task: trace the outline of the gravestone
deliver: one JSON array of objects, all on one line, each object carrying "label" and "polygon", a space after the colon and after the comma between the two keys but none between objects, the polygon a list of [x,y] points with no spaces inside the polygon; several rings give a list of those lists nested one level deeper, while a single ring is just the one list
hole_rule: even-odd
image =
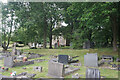
[{"label": "gravestone", "polygon": [[0,60],[4,60],[2,59],[5,57],[0,55]]},{"label": "gravestone", "polygon": [[11,55],[13,56],[17,54],[16,43],[13,44],[12,54]]},{"label": "gravestone", "polygon": [[100,80],[100,71],[97,69],[92,68],[88,68],[86,71],[86,80]]},{"label": "gravestone", "polygon": [[58,46],[57,43],[55,43],[54,46],[55,50]]},{"label": "gravestone", "polygon": [[83,76],[84,75],[80,75],[77,73],[73,75],[72,74],[72,78],[79,78]]},{"label": "gravestone", "polygon": [[80,69],[81,68],[77,68],[66,66],[65,68],[64,64],[56,62],[54,62],[50,60],[48,63],[48,72],[47,76],[50,76],[56,78],[62,78],[67,75],[69,75],[69,74],[74,72]]},{"label": "gravestone", "polygon": [[120,64],[118,64],[118,71],[120,71]]},{"label": "gravestone", "polygon": [[17,56],[16,59],[19,61],[23,61],[23,56],[19,55],[21,56]]},{"label": "gravestone", "polygon": [[[29,78],[33,78],[36,74],[30,74],[31,73],[23,72],[15,76],[15,78],[22,78],[22,80],[26,80],[26,79],[23,78],[27,78],[27,80],[31,80]],[[20,80],[21,80],[21,79]]]},{"label": "gravestone", "polygon": [[42,72],[42,67],[40,66],[36,66],[32,68],[34,69],[32,70]]},{"label": "gravestone", "polygon": [[90,47],[90,41],[87,41],[83,43],[83,49],[89,49]]},{"label": "gravestone", "polygon": [[49,61],[48,64],[48,74],[47,75],[52,77],[59,78],[63,77],[64,75],[64,65],[61,63],[60,63]]},{"label": "gravestone", "polygon": [[68,57],[69,59],[68,55],[58,55],[58,61],[59,63],[68,64]]},{"label": "gravestone", "polygon": [[101,57],[104,62],[113,62],[113,56],[109,55],[102,55]]},{"label": "gravestone", "polygon": [[120,62],[120,58],[118,58],[117,57],[116,62]]},{"label": "gravestone", "polygon": [[73,44],[74,43],[70,42],[70,48],[73,49]]},{"label": "gravestone", "polygon": [[14,61],[13,63],[14,57],[8,56],[10,57],[5,57],[4,60],[4,66],[8,67],[12,67],[14,63]]},{"label": "gravestone", "polygon": [[84,54],[84,65],[88,67],[98,67],[98,58],[97,53],[93,54],[88,54],[88,52],[85,56]]},{"label": "gravestone", "polygon": [[21,53],[20,50],[17,50],[17,54],[18,56],[22,54]]}]

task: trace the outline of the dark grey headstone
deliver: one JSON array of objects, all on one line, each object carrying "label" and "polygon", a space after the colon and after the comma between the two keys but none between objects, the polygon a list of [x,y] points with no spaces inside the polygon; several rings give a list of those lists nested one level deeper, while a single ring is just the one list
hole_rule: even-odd
[{"label": "dark grey headstone", "polygon": [[98,67],[98,58],[97,53],[93,54],[88,54],[88,52],[85,56],[84,54],[84,65],[88,67]]},{"label": "dark grey headstone", "polygon": [[86,71],[86,80],[100,80],[100,71],[97,69],[92,68],[88,68]]},{"label": "dark grey headstone", "polygon": [[59,63],[68,64],[68,55],[58,55],[58,61]]}]

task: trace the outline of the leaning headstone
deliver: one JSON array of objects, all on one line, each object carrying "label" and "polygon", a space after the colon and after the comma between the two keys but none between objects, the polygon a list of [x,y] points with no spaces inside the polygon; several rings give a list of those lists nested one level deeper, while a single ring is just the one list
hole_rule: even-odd
[{"label": "leaning headstone", "polygon": [[59,63],[68,64],[68,55],[58,55],[58,61]]},{"label": "leaning headstone", "polygon": [[93,54],[88,54],[88,52],[85,56],[84,54],[84,65],[88,67],[98,67],[98,58],[97,53]]},{"label": "leaning headstone", "polygon": [[64,76],[64,64],[50,61],[48,63],[48,74],[46,75],[56,78],[60,78]]},{"label": "leaning headstone", "polygon": [[100,71],[97,69],[92,68],[88,68],[86,71],[86,80],[100,80]]}]

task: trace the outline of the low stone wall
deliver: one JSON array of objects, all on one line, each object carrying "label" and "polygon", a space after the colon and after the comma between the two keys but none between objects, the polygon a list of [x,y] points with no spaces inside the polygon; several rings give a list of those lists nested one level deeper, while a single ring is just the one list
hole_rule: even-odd
[{"label": "low stone wall", "polygon": [[34,55],[30,55],[29,54],[28,59],[38,58],[43,56],[44,55],[36,54]]},{"label": "low stone wall", "polygon": [[33,60],[31,61],[22,62],[14,63],[12,67],[19,66],[27,65],[32,64],[34,64],[34,61]]},{"label": "low stone wall", "polygon": [[21,66],[25,65],[34,64],[34,60],[31,61],[19,62],[14,63],[13,61],[15,57],[8,56],[10,57],[5,57],[4,60],[4,66],[12,68],[13,67],[17,66]]}]

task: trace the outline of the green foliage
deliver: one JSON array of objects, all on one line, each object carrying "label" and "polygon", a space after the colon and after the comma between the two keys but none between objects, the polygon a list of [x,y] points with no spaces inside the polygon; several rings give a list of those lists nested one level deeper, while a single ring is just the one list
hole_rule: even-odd
[{"label": "green foliage", "polygon": [[78,46],[78,49],[81,43],[81,46],[83,42],[87,40],[91,40],[90,41],[94,42],[96,47],[98,46],[99,47],[107,46],[112,45],[108,43],[111,42],[112,42],[113,38],[112,37],[112,26],[111,22],[112,22],[110,18],[112,14],[113,15],[117,14],[117,3],[72,3],[72,5],[67,8],[67,13],[68,13],[70,18],[72,18],[74,27],[73,40],[73,41],[75,45],[74,47],[76,47]]},{"label": "green foliage", "polygon": [[[114,27],[113,27],[115,23],[117,25],[118,20],[116,17],[120,16],[117,14],[119,9],[118,8],[118,3],[112,3],[108,2],[104,3],[56,3],[38,2],[40,3],[30,2],[16,2],[14,3],[10,2],[9,4],[4,6],[3,9],[3,24],[5,24],[9,26],[7,27],[11,27],[12,24],[8,23],[6,24],[5,20],[9,17],[8,16],[7,14],[11,14],[13,19],[13,15],[14,16],[18,17],[14,20],[15,28],[15,30],[12,36],[12,41],[21,41],[25,43],[25,44],[29,42],[40,43],[44,43],[45,46],[46,42],[50,42],[51,44],[52,39],[52,35],[58,36],[63,35],[63,36],[67,41],[70,45],[70,42],[73,42],[73,47],[76,48],[81,48],[84,42],[88,40],[89,40],[92,42],[94,42],[96,47],[106,47],[111,46],[114,39],[113,36],[114,32],[113,31]],[[55,29],[55,25],[60,26],[59,22],[64,22],[68,24],[68,26],[63,26],[59,28]],[[4,34],[3,40],[7,41],[8,39],[9,31],[7,31],[6,34]],[[6,28],[2,28],[3,32],[5,32]],[[119,41],[119,36],[116,37],[118,37],[117,41]],[[114,18],[115,16],[115,20],[113,20]],[[10,10],[12,11],[7,11]],[[12,12],[13,10],[13,14]]]}]

